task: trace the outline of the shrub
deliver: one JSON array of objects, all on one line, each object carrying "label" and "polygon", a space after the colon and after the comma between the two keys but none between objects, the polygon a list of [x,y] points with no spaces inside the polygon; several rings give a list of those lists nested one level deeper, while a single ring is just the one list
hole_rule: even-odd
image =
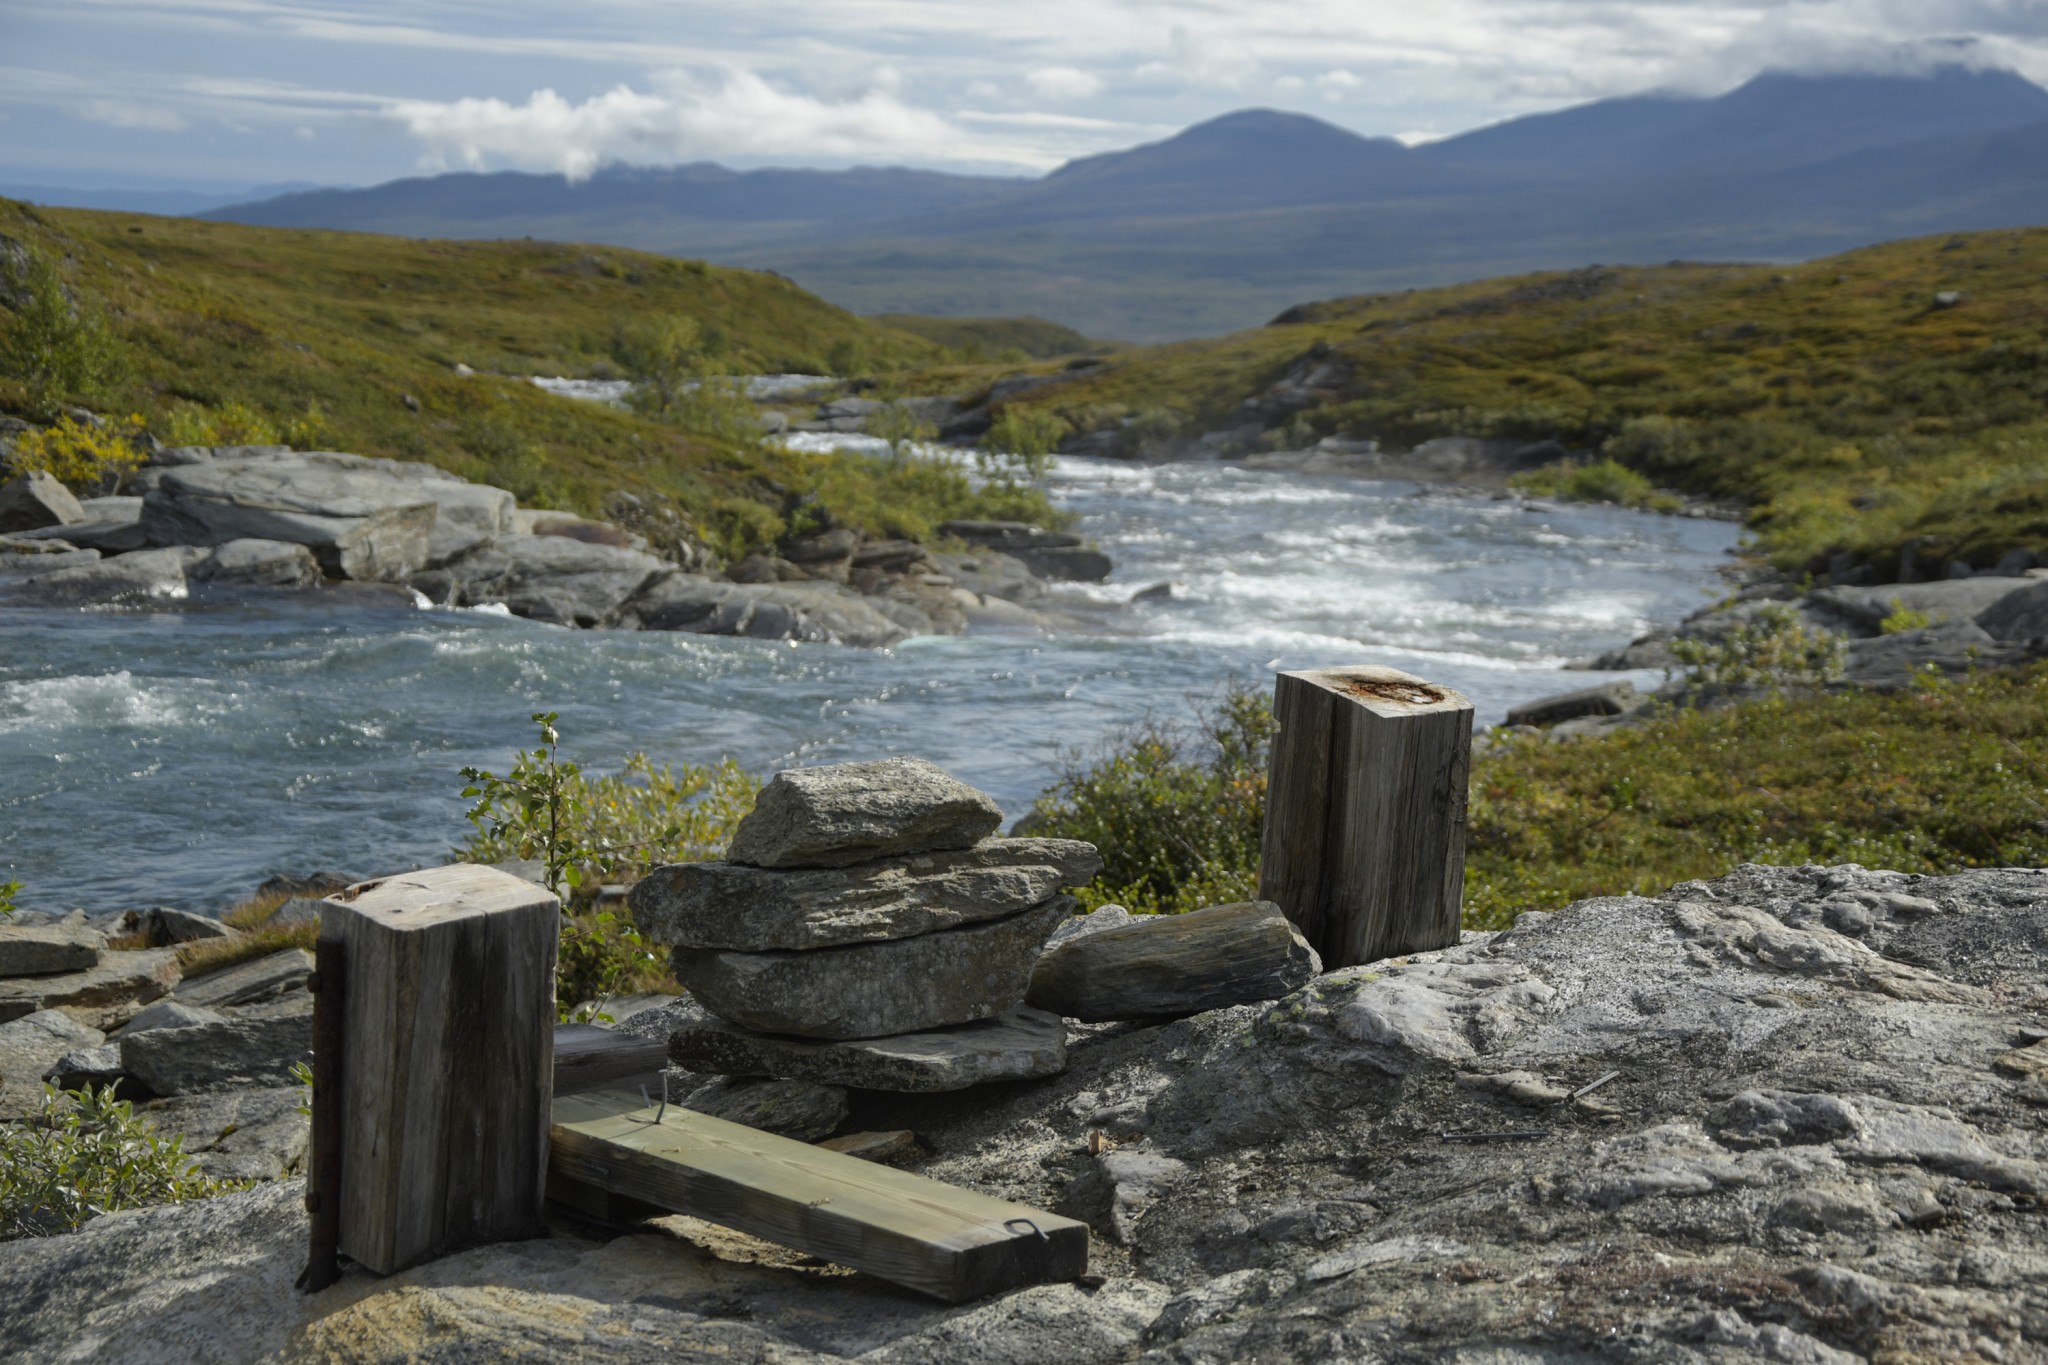
[{"label": "shrub", "polygon": [[115,1100],[112,1087],[72,1094],[45,1083],[40,1110],[21,1123],[0,1125],[0,1241],[72,1231],[96,1216],[116,1210],[213,1196],[241,1186],[205,1177],[182,1151],[182,1137],[162,1138],[151,1123],[135,1115],[131,1103]]},{"label": "shrub", "polygon": [[546,882],[565,902],[557,984],[559,1014],[566,1019],[579,1011],[591,1018],[620,987],[665,985],[666,973],[626,915],[590,905],[596,887],[606,881],[633,881],[657,864],[715,857],[722,853],[737,822],[750,810],[761,783],[729,759],[709,766],[657,767],[643,752],[629,756],[620,775],[588,777],[577,763],[560,758],[556,712],[534,713],[540,743],[532,751],[520,751],[506,777],[475,767],[463,768],[464,796],[477,802],[466,814],[475,830],[455,856],[470,863],[538,858],[544,865]]},{"label": "shrub", "polygon": [[1689,670],[1688,689],[1694,692],[1762,687],[1774,690],[1792,687],[1816,692],[1843,678],[1847,661],[1847,642],[1841,635],[1804,625],[1795,606],[1776,602],[1760,610],[1754,619],[1738,626],[1719,642],[1680,638],[1670,646],[1675,660]]},{"label": "shrub", "polygon": [[628,404],[637,410],[659,415],[666,414],[706,362],[706,342],[702,329],[693,318],[677,315],[615,325],[611,355],[636,386],[628,395]]},{"label": "shrub", "polygon": [[1585,502],[1606,502],[1626,507],[1672,510],[1681,504],[1678,499],[1659,492],[1647,477],[1609,457],[1588,463],[1560,463],[1512,477],[1511,485],[1527,492]]},{"label": "shrub", "polygon": [[121,427],[80,422],[65,414],[54,425],[22,435],[7,454],[7,464],[16,473],[47,472],[74,490],[94,494],[115,492],[123,478],[141,463],[143,456],[137,440],[144,434],[143,418],[136,414]]},{"label": "shrub", "polygon": [[72,299],[57,269],[39,254],[22,246],[0,251],[0,298],[10,302],[13,316],[5,331],[0,333],[0,372],[22,382],[33,413],[52,416],[63,400],[91,401],[103,396],[125,368],[121,348],[96,311]]},{"label": "shrub", "polygon": [[11,880],[0,884],[0,920],[11,919],[17,912],[15,898],[23,885],[18,881]]},{"label": "shrub", "polygon": [[1932,622],[1926,612],[1905,606],[1899,598],[1895,597],[1890,600],[1891,611],[1879,623],[1880,634],[1889,635],[1924,628]]},{"label": "shrub", "polygon": [[1270,743],[1276,728],[1266,695],[1247,685],[1233,681],[1207,706],[1196,706],[1193,725],[1151,718],[1113,739],[1104,752],[1070,755],[1056,784],[1040,797],[1027,821],[1034,835],[1087,840],[1101,851],[1105,867],[1094,883],[1077,894],[1087,909],[1114,902],[1136,913],[1177,913],[1207,905],[1251,899],[1255,893]]},{"label": "shrub", "polygon": [[890,464],[901,465],[916,446],[937,439],[937,428],[922,419],[912,407],[902,401],[892,401],[868,416],[863,425],[867,433],[887,442]]},{"label": "shrub", "polygon": [[283,435],[270,417],[240,400],[230,399],[209,407],[189,403],[179,404],[170,413],[164,439],[171,446],[258,445],[283,443]]}]

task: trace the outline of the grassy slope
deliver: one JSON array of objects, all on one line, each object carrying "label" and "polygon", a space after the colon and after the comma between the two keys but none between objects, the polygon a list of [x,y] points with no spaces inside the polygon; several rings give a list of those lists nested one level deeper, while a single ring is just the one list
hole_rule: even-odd
[{"label": "grassy slope", "polygon": [[969,357],[1040,359],[1118,349],[1114,344],[1093,340],[1072,328],[1037,317],[994,317],[978,318],[936,317],[918,314],[894,313],[875,315],[869,320],[962,353]]},{"label": "grassy slope", "polygon": [[[1056,410],[1083,430],[1172,408],[1207,426],[1231,425],[1237,404],[1263,390],[1316,345],[1354,363],[1350,381],[1304,417],[1294,437],[1342,433],[1402,445],[1448,433],[1558,439],[1580,449],[1604,448],[1663,484],[1748,500],[1765,550],[1786,567],[1816,568],[1838,550],[1889,568],[1901,546],[1918,540],[1923,559],[1965,558],[1981,567],[2012,547],[2048,548],[2048,228],[1900,241],[1794,267],[1677,265],[1548,274],[1333,301],[1293,310],[1290,323],[1132,352],[1017,401]],[[1941,290],[1962,291],[1960,307],[1933,306]]]},{"label": "grassy slope", "polygon": [[[831,307],[778,276],[614,249],[524,241],[448,242],[278,229],[104,212],[35,209],[0,200],[0,231],[59,263],[72,290],[106,313],[127,354],[128,374],[94,406],[142,415],[162,434],[176,413],[198,420],[232,402],[247,405],[279,428],[295,421],[323,444],[375,455],[414,459],[513,487],[523,498],[594,510],[605,491],[623,487],[670,498],[721,540],[720,522],[773,525],[729,512],[739,502],[779,508],[833,476],[816,462],[545,394],[523,376],[607,374],[615,324],[655,314],[684,313],[725,333],[735,370],[824,372],[835,345],[881,370],[946,360],[942,347]],[[850,520],[889,533],[917,532],[920,513],[957,514],[960,491],[925,488],[891,525],[885,499],[844,498]],[[0,376],[0,410],[22,408],[22,390]],[[480,372],[459,378],[457,362]]]}]

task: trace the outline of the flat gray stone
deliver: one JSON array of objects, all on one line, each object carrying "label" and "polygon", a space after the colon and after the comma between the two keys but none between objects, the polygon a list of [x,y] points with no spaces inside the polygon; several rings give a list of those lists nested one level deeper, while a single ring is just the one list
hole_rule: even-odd
[{"label": "flat gray stone", "polygon": [[1809,596],[1812,603],[1839,613],[1861,628],[1872,631],[1901,608],[1926,615],[1929,624],[1971,620],[2013,593],[2031,586],[2034,579],[1984,576],[1913,584],[1886,584],[1858,587],[1834,587],[1818,589]]},{"label": "flat gray stone", "polygon": [[167,999],[150,1004],[139,1012],[118,1031],[121,1036],[130,1036],[155,1029],[172,1028],[185,1028],[226,1021],[227,1016],[210,1009],[190,1005]]},{"label": "flat gray stone", "polygon": [[1022,1003],[1033,965],[1047,937],[1074,909],[1073,899],[1062,896],[1008,917],[905,939],[807,951],[754,953],[678,948],[673,958],[677,979],[702,1006],[723,1018],[755,1031],[831,1039],[871,1038],[923,1030],[997,1016]]},{"label": "flat gray stone", "polygon": [[674,566],[646,552],[558,536],[507,534],[488,539],[439,568],[413,576],[413,586],[434,601],[457,606],[502,605],[518,616],[565,626],[589,628],[619,625],[623,609],[646,587],[674,573]]},{"label": "flat gray stone", "polygon": [[313,956],[302,948],[289,948],[183,981],[177,988],[176,997],[179,1004],[216,1008],[245,1005],[272,998],[288,991],[303,989],[314,967]]},{"label": "flat gray stone", "polygon": [[153,544],[219,546],[238,539],[285,541],[307,546],[329,577],[368,581],[400,582],[424,566],[439,510],[427,490],[386,463],[328,451],[257,459],[213,460],[167,470],[145,499],[143,521]]},{"label": "flat gray stone", "polygon": [[761,793],[752,812],[740,822],[727,853],[728,861],[772,868],[841,867],[891,856],[969,848],[994,832],[1003,816],[993,799],[920,758],[900,757],[874,761],[792,769],[778,773]]},{"label": "flat gray stone", "polygon": [[36,1111],[41,1104],[43,1076],[65,1055],[103,1044],[104,1034],[57,1010],[42,1010],[0,1025],[0,1120],[19,1118]]},{"label": "flat gray stone", "polygon": [[1183,914],[1141,917],[1129,924],[1075,937],[1042,955],[1034,969],[1026,999],[1031,1006],[1087,1022],[1173,1017],[1280,998],[1300,988],[1322,972],[1319,956],[1274,903],[1261,901],[1208,907]]},{"label": "flat gray stone", "polygon": [[0,979],[0,1021],[17,1018],[42,1009],[61,1009],[88,1026],[104,1030],[120,1026],[149,1003],[166,995],[179,981],[180,969],[175,949],[111,950],[104,952],[98,965],[83,971],[47,976]]},{"label": "flat gray stone", "polygon": [[88,926],[82,914],[75,914],[50,925],[0,924],[0,977],[18,977],[83,971],[96,966],[106,945],[106,936]]},{"label": "flat gray stone", "polygon": [[670,1057],[680,1065],[696,1070],[736,1075],[775,1076],[854,1088],[907,1093],[947,1092],[993,1082],[1038,1078],[1058,1074],[1066,1065],[1066,1028],[1059,1016],[1021,1006],[992,1019],[883,1038],[831,1042],[755,1034],[699,1011],[671,1034]]},{"label": "flat gray stone", "polygon": [[[891,646],[919,630],[892,615],[888,605],[833,582],[739,583],[679,573],[657,580],[633,599],[621,620],[647,630],[842,644],[857,647],[880,648]],[[930,630],[928,618],[921,627]]]},{"label": "flat gray stone", "polygon": [[81,523],[89,520],[76,497],[58,480],[47,472],[34,471],[0,483],[0,532],[23,532],[48,527]]},{"label": "flat gray stone", "polygon": [[139,551],[89,562],[69,562],[45,572],[12,575],[0,580],[0,605],[49,608],[144,608],[182,601],[191,595],[187,572],[207,557],[204,550],[191,547],[174,547]]},{"label": "flat gray stone", "polygon": [[1086,884],[1102,867],[1094,846],[1079,841],[1044,839],[988,839],[970,849],[889,858],[839,869],[777,870],[730,862],[679,864],[657,868],[634,887],[630,899],[636,926],[653,941],[686,947],[746,950],[797,950],[905,938],[1011,914],[1046,901],[1063,888]]},{"label": "flat gray stone", "polygon": [[306,545],[277,540],[245,538],[229,541],[216,547],[211,555],[192,569],[192,579],[219,587],[262,587],[292,589],[316,586],[322,581],[321,566]]},{"label": "flat gray stone", "polygon": [[119,1037],[122,1070],[159,1096],[288,1085],[292,1063],[310,1060],[312,1032],[310,1014],[294,1014],[270,1018],[241,1019],[182,1028],[161,1028]]},{"label": "flat gray stone", "polygon": [[845,1088],[806,1081],[747,1077],[720,1079],[698,1089],[681,1102],[683,1108],[801,1141],[814,1141],[831,1135],[844,1123],[851,1109]]}]

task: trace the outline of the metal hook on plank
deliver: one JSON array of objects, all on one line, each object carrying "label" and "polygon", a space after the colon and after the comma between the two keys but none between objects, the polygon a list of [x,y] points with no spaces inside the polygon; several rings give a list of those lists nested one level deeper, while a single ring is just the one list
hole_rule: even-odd
[{"label": "metal hook on plank", "polygon": [[1042,1242],[1049,1241],[1049,1237],[1035,1222],[1028,1218],[1019,1217],[1006,1220],[1003,1225],[1005,1231],[1015,1232],[1019,1230],[1019,1225],[1033,1234]]}]

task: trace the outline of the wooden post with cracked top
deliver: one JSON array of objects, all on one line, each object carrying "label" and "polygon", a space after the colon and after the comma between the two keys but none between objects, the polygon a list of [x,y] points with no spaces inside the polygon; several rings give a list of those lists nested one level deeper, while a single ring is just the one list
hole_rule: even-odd
[{"label": "wooden post with cracked top", "polygon": [[549,1153],[559,902],[542,888],[487,866],[457,865],[401,874],[350,888],[322,903],[321,939],[339,945],[346,962],[340,1102],[339,1250],[380,1275],[471,1245],[540,1234]]},{"label": "wooden post with cracked top", "polygon": [[1460,694],[1391,668],[1361,666],[1278,673],[1273,707],[1280,728],[1272,744],[1258,895],[1277,904],[1319,953],[1326,970],[1455,945],[1460,933],[1473,705]]}]

